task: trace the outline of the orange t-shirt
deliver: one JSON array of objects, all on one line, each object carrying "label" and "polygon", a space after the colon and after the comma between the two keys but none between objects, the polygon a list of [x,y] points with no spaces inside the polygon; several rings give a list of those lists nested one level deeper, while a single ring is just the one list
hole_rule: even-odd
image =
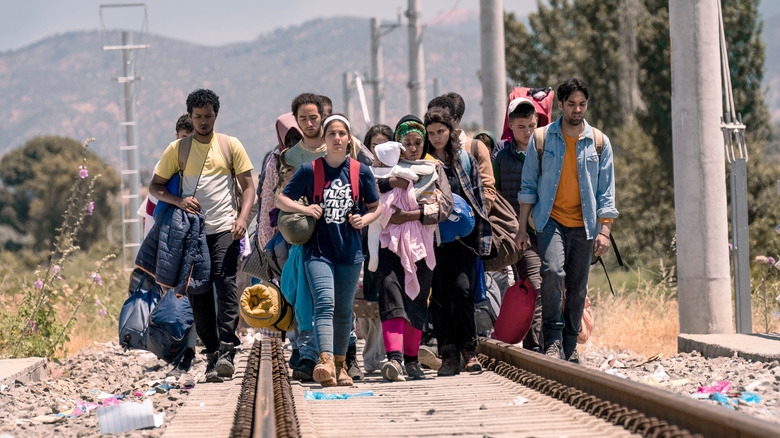
[{"label": "orange t-shirt", "polygon": [[584,222],[582,212],[578,175],[576,151],[576,144],[579,137],[571,137],[563,134],[565,140],[566,146],[561,173],[555,198],[550,216],[566,227],[584,227]]}]

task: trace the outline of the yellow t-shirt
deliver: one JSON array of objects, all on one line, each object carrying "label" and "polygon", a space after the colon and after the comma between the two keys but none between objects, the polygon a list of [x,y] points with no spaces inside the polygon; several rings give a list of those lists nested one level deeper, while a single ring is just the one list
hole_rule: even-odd
[{"label": "yellow t-shirt", "polygon": [[[235,206],[233,182],[231,172],[223,155],[215,133],[209,144],[203,144],[193,138],[192,145],[185,168],[182,184],[182,197],[192,196],[194,192],[205,218],[206,234],[214,234],[230,230],[235,220]],[[179,171],[179,148],[180,140],[174,140],[165,150],[155,173],[159,176],[167,180]],[[241,142],[236,137],[229,137],[233,156],[233,167],[236,175],[253,170],[252,164]]]},{"label": "yellow t-shirt", "polygon": [[566,227],[584,227],[584,222],[582,212],[578,175],[576,149],[576,144],[579,137],[570,137],[563,134],[565,140],[566,146],[561,173],[555,198],[550,216]]}]

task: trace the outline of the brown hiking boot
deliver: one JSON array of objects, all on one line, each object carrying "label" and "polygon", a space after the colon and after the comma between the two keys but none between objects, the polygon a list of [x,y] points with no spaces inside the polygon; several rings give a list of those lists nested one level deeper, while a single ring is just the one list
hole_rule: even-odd
[{"label": "brown hiking boot", "polygon": [[476,357],[476,352],[472,349],[467,349],[461,351],[465,365],[464,369],[468,372],[475,372],[482,371],[482,368]]},{"label": "brown hiking boot", "polygon": [[452,376],[456,375],[460,373],[459,364],[459,358],[457,354],[448,354],[442,356],[442,364],[437,373],[438,376]]},{"label": "brown hiking boot", "polygon": [[337,386],[353,386],[353,379],[349,375],[347,369],[346,361],[346,357],[342,355],[335,355],[335,367],[337,375]]},{"label": "brown hiking boot", "polygon": [[319,363],[314,368],[312,375],[313,379],[324,387],[331,387],[337,385],[335,365],[332,356],[325,352],[322,352],[319,357]]}]

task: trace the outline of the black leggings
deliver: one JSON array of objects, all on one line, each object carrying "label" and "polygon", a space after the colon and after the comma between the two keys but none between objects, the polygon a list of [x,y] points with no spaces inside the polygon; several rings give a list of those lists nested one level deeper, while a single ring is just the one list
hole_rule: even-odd
[{"label": "black leggings", "polygon": [[433,272],[432,293],[429,310],[439,348],[441,354],[450,354],[456,350],[476,348],[477,338],[474,316],[475,308],[475,294],[474,285],[476,255],[460,242],[456,241],[442,244],[435,249],[436,261],[436,266]]}]

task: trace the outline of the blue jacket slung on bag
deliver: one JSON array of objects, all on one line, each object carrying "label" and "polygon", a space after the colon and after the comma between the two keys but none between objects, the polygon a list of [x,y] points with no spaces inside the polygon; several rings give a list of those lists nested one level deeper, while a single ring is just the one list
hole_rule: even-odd
[{"label": "blue jacket slung on bag", "polygon": [[313,329],[313,306],[312,297],[304,269],[303,254],[303,245],[291,245],[288,258],[282,270],[281,283],[281,291],[285,298],[295,308],[295,314],[299,329],[302,331],[308,331]]},{"label": "blue jacket slung on bag", "polygon": [[135,262],[136,266],[152,275],[157,283],[166,288],[172,288],[177,295],[208,293],[211,265],[205,230],[205,220],[201,212],[196,215],[175,207],[170,206],[162,212],[142,244]]}]

